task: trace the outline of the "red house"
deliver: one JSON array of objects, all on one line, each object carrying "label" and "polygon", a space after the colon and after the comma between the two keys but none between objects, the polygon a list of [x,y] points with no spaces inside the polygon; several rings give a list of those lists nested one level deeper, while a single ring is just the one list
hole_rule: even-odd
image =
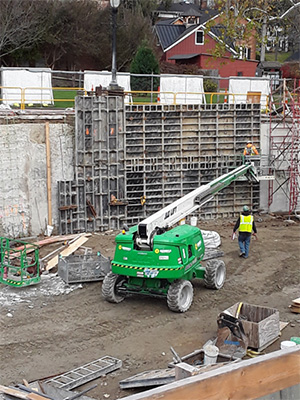
[{"label": "red house", "polygon": [[[225,78],[232,76],[245,76],[254,77],[258,61],[255,60],[255,54],[256,44],[254,36],[248,41],[247,45],[238,45],[228,38],[224,37],[224,27],[218,23],[219,15],[216,15],[216,10],[199,10],[199,15],[192,18],[193,23],[189,23],[191,18],[186,19],[184,16],[174,19],[168,19],[160,21],[155,25],[155,30],[162,53],[161,60],[175,64],[194,64],[203,70],[218,70],[220,77]],[[221,57],[215,57],[214,52],[217,42],[221,42],[225,45],[226,49]],[[220,80],[220,88],[228,88],[228,80]],[[211,27],[206,26],[211,19],[215,20],[215,24]]]}]

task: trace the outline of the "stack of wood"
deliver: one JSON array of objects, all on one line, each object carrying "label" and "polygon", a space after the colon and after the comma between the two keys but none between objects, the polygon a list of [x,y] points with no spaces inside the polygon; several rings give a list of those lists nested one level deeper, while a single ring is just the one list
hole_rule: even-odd
[{"label": "stack of wood", "polygon": [[293,300],[291,305],[289,307],[291,312],[296,313],[300,313],[300,297],[298,298],[297,298]]},{"label": "stack of wood", "polygon": [[[55,236],[32,243],[40,248],[44,246],[56,243],[62,242],[61,246],[41,259],[46,264],[44,270],[48,271],[52,269],[57,266],[58,262],[59,255],[65,257],[73,253],[85,243],[91,237],[91,233],[83,233],[79,234],[75,234],[67,235]],[[30,244],[25,244],[14,249],[20,251],[21,250],[26,249],[26,255],[34,251],[34,247]],[[11,254],[11,258],[16,257],[20,254],[16,252]],[[46,262],[46,259],[48,259],[53,256],[50,260]]]}]

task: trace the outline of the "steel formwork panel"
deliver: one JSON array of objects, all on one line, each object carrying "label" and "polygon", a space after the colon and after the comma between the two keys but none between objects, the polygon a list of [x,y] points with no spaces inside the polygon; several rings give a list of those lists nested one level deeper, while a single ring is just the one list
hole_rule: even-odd
[{"label": "steel formwork panel", "polygon": [[[60,233],[70,233],[120,228],[123,222],[133,225],[198,187],[235,168],[241,161],[241,155],[246,142],[250,139],[259,147],[260,137],[260,106],[255,104],[237,105],[136,105],[123,106],[123,98],[119,96],[84,96],[76,98],[75,166],[75,179],[71,182],[59,182]],[[219,216],[236,216],[245,203],[255,206],[259,205],[259,185],[238,181],[233,183],[215,198],[200,210],[202,218],[211,218]]]},{"label": "steel formwork panel", "polygon": [[[132,224],[137,223],[141,219],[151,214],[196,188],[235,168],[237,163],[241,163],[241,156],[246,142],[250,139],[259,147],[260,137],[260,105],[246,104],[248,105],[199,105],[187,106],[179,105],[155,107],[152,116],[148,106],[126,106],[126,153],[135,156],[125,160],[125,167],[127,195],[129,202],[127,210],[127,223]],[[225,191],[204,207],[201,213],[213,216],[222,215],[233,216],[237,214],[245,203],[259,206],[259,186],[242,182],[235,182]],[[146,196],[146,201],[143,206],[139,199]]]}]

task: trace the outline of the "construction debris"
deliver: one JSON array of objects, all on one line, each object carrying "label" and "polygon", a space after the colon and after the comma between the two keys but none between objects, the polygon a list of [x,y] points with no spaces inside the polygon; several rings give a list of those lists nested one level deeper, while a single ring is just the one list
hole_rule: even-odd
[{"label": "construction debris", "polygon": [[88,253],[83,255],[74,254],[64,257],[61,255],[59,256],[58,265],[58,274],[67,284],[74,283],[98,281],[103,280],[106,274],[111,270],[111,266],[110,259],[105,257],[99,252],[96,254],[92,254]]},{"label": "construction debris", "polygon": [[[224,326],[224,321],[229,321],[232,325],[231,333],[239,332],[239,336],[235,335],[240,339],[240,342],[244,342],[245,348],[249,347],[259,352],[267,347],[276,340],[277,340],[280,335],[280,330],[279,311],[273,308],[264,307],[243,303],[237,303],[220,314],[218,321],[222,321],[223,324],[218,325],[221,330]],[[226,325],[230,330],[230,323]],[[233,329],[237,326],[236,330]]]},{"label": "construction debris", "polygon": [[[83,395],[97,387],[97,383],[91,386],[80,392],[73,392],[63,389],[54,388],[44,383],[38,382],[34,382],[30,384],[25,380],[23,380],[24,385],[22,384],[18,384],[17,387],[8,387],[0,385],[0,399],[7,399],[7,394],[11,400],[11,398],[17,398],[27,400],[74,400],[80,398],[83,400],[94,400],[90,397],[83,396]],[[2,396],[1,393],[3,393],[5,397]]]},{"label": "construction debris", "polygon": [[300,313],[300,297],[298,298],[297,298],[293,300],[291,305],[289,307],[291,312],[296,313]]},{"label": "construction debris", "polygon": [[58,255],[54,256],[47,264],[46,269],[47,272],[56,266],[57,266],[59,258],[59,256],[61,257],[65,257],[70,255],[87,241],[88,241],[88,237],[85,235],[83,236],[81,236],[66,248]]},{"label": "construction debris", "polygon": [[[194,350],[193,352],[184,356],[178,358],[177,361],[173,358],[173,362],[168,363],[168,367],[174,368],[175,366],[181,362],[188,364],[195,367],[202,367],[206,364],[204,364],[205,353],[204,349],[206,347],[206,343],[203,347],[203,348]],[[216,360],[216,364],[222,364],[234,361],[236,361],[240,358],[234,357],[236,356],[226,354],[219,352],[219,353]],[[210,341],[209,341],[209,343],[214,343]]]},{"label": "construction debris", "polygon": [[158,386],[170,383],[175,381],[175,369],[165,368],[167,369],[162,369],[147,371],[137,374],[131,377],[125,379],[119,382],[120,388],[123,389],[130,389],[140,387],[149,387]]},{"label": "construction debris", "polygon": [[86,364],[80,367],[74,369],[50,379],[46,380],[45,383],[53,386],[59,388],[69,389],[73,389],[99,377],[122,367],[122,361],[118,359],[109,356],[105,356],[94,361]]}]

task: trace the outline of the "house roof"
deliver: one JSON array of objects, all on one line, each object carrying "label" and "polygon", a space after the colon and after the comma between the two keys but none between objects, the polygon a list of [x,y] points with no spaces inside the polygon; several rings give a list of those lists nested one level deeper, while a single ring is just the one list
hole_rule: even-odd
[{"label": "house roof", "polygon": [[211,26],[210,32],[221,40],[228,46],[232,49],[234,50],[235,48],[233,40],[225,34],[224,33],[224,29],[226,32],[226,30],[225,26],[221,25]]},{"label": "house roof", "polygon": [[182,1],[178,3],[173,3],[166,9],[164,4],[162,3],[157,7],[157,11],[164,11],[172,13],[179,13],[184,16],[200,16],[201,12],[200,7],[194,4],[187,2]]},{"label": "house roof", "polygon": [[177,41],[180,36],[185,33],[186,29],[185,25],[178,25],[160,24],[156,24],[155,29],[161,45],[162,49],[164,50]]},{"label": "house roof", "polygon": [[280,62],[276,61],[263,61],[259,63],[258,67],[259,67],[266,70],[267,69],[280,69],[280,68],[282,64]]},{"label": "house roof", "polygon": [[200,18],[199,23],[203,23],[210,19],[219,14],[218,10],[208,8],[202,9],[198,6],[194,4],[187,2],[182,1],[178,3],[172,3],[167,10],[162,2],[157,9],[157,12],[162,11],[166,14],[176,15],[178,17],[196,17]]},{"label": "house roof", "polygon": [[[184,25],[172,25],[168,19],[167,19],[164,24],[162,20],[157,24],[155,26],[156,33],[159,39],[162,49],[165,51],[171,46],[175,45],[180,41],[187,37],[192,33],[200,28],[206,28],[201,24],[194,24],[187,27]],[[228,50],[235,54],[237,54],[234,48],[233,41],[227,37],[223,38],[222,26],[215,26],[210,29],[209,34],[216,39],[224,41],[228,48]]]}]

